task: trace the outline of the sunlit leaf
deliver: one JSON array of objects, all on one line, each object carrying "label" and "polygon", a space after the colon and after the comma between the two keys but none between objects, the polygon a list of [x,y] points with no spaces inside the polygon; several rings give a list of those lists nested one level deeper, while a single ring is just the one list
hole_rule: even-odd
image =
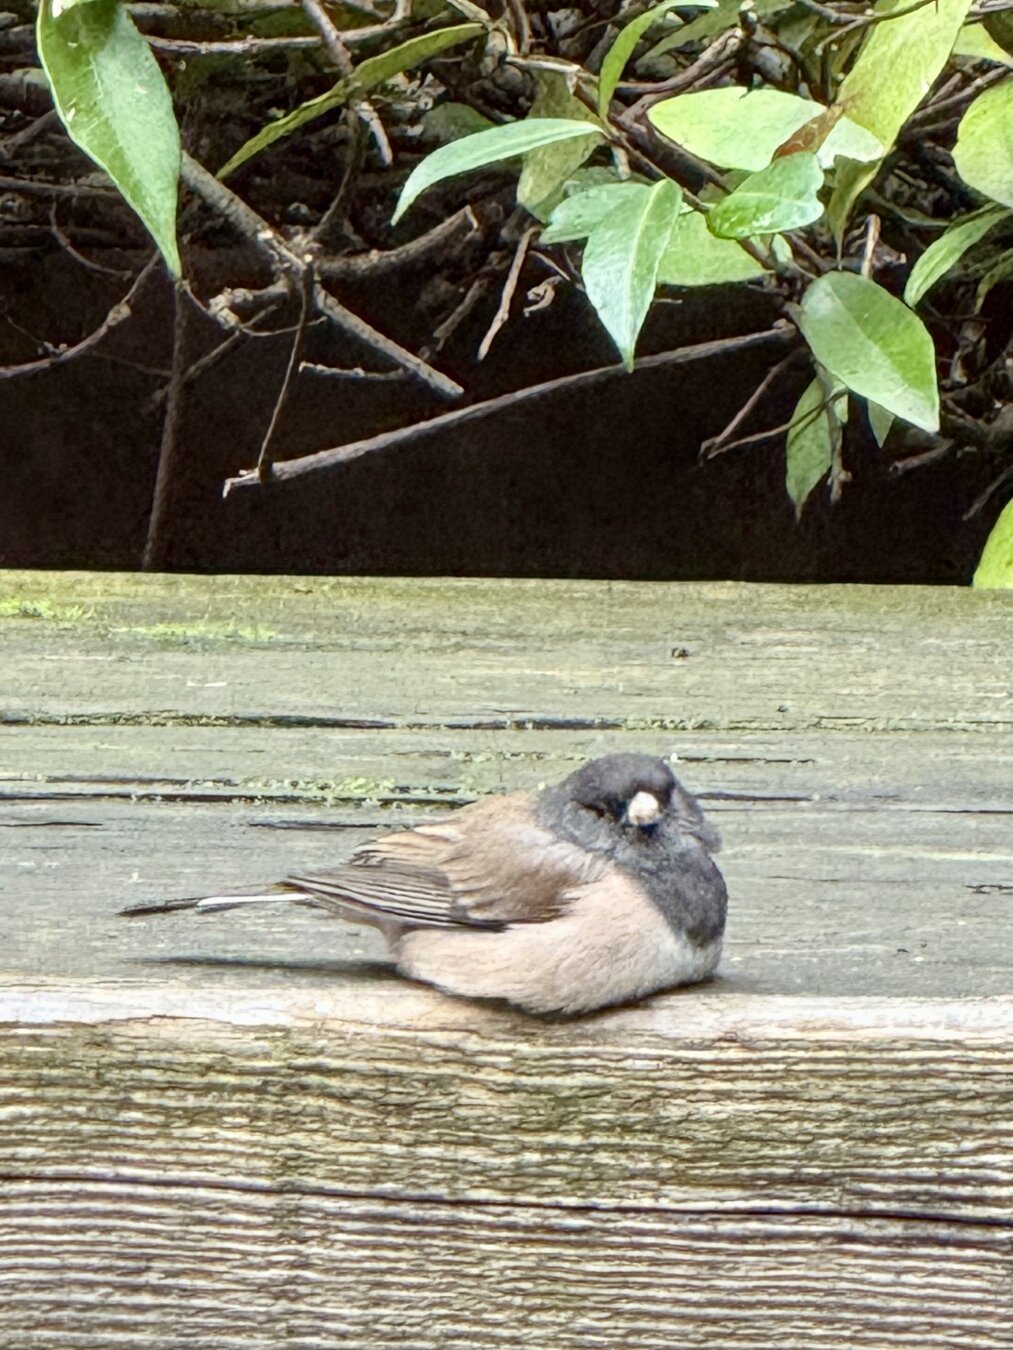
[{"label": "sunlit leaf", "polygon": [[401,192],[392,222],[397,222],[423,191],[447,178],[509,159],[546,145],[588,135],[587,125],[570,119],[528,119],[493,128],[440,147],[418,164],[409,176]]},{"label": "sunlit leaf", "polygon": [[[779,90],[764,88],[753,91],[734,85],[675,96],[652,106],[648,118],[659,131],[695,155],[723,168],[757,171],[769,165],[777,150],[807,123],[826,115],[827,109],[819,103]],[[846,116],[841,115],[819,148],[820,162],[829,165],[837,155],[844,154],[854,158],[879,158],[883,149],[877,138]]]},{"label": "sunlit leaf", "polygon": [[718,238],[709,231],[705,215],[692,209],[681,214],[675,223],[666,249],[659,266],[658,283],[673,286],[702,286],[743,281],[765,274],[765,269],[746,250],[733,240]]},{"label": "sunlit leaf", "polygon": [[800,518],[805,504],[814,489],[831,469],[835,442],[839,440],[842,426],[847,416],[847,394],[841,385],[833,384],[829,404],[822,381],[816,377],[801,396],[791,420],[786,443],[786,488],[795,507],[796,519]]},{"label": "sunlit leaf", "polygon": [[[874,133],[886,152],[893,144],[903,125],[926,96],[948,59],[972,0],[935,0],[908,13],[871,25],[860,51],[837,94],[837,101],[846,103],[850,119]],[[839,240],[856,199],[877,174],[879,165],[857,164],[840,165],[828,212],[834,233]],[[909,8],[911,0],[878,0],[875,9],[877,16]]]},{"label": "sunlit leaf", "polygon": [[568,74],[560,70],[537,70],[535,74],[536,95],[527,120],[568,119],[591,124],[591,135],[545,145],[526,154],[517,190],[517,201],[539,220],[546,220],[561,197],[563,185],[593,152],[600,141],[600,131],[594,115],[573,95]]},{"label": "sunlit leaf", "polygon": [[982,93],[968,108],[960,123],[953,153],[954,164],[963,179],[969,186],[1007,206],[1013,206],[1013,78],[1008,78]]},{"label": "sunlit leaf", "polygon": [[737,239],[799,228],[813,222],[823,214],[823,207],[817,195],[823,181],[823,174],[815,154],[801,153],[777,159],[765,169],[751,175],[708,214],[707,227],[718,237]]},{"label": "sunlit leaf", "polygon": [[659,266],[681,207],[681,191],[672,181],[665,179],[653,185],[643,197],[628,197],[599,222],[588,238],[582,261],[582,277],[588,296],[605,328],[613,339],[628,369],[632,367],[636,340],[655,292]]},{"label": "sunlit leaf", "polygon": [[548,226],[541,232],[540,241],[547,244],[568,242],[586,238],[600,221],[622,202],[645,197],[651,188],[645,183],[626,181],[614,181],[591,188],[564,199],[552,212]]},{"label": "sunlit leaf", "polygon": [[817,360],[853,392],[880,404],[884,409],[930,433],[939,430],[939,401],[935,367],[935,353],[931,337],[916,313],[871,280],[848,272],[831,272],[809,285],[799,310],[798,323]]},{"label": "sunlit leaf", "polygon": [[114,0],[97,0],[60,7],[48,0],[41,0],[37,25],[37,48],[49,81],[57,112],[70,138],[107,174],[144,223],[174,276],[181,272],[176,233],[177,190],[181,156],[179,134],[168,88],[149,46],[137,30],[125,8]]},{"label": "sunlit leaf", "polygon": [[872,400],[867,400],[867,410],[870,427],[877,444],[881,449],[884,445],[895,420],[894,415]]},{"label": "sunlit leaf", "polygon": [[1013,589],[1013,500],[1011,500],[1001,513],[986,542],[972,584],[977,588],[998,588]]},{"label": "sunlit leaf", "polygon": [[325,93],[300,105],[290,113],[269,124],[243,145],[218,172],[218,178],[223,179],[264,149],[335,107],[347,104],[356,94],[364,93],[449,48],[482,34],[486,30],[481,24],[467,23],[433,30],[416,36],[397,46],[361,62],[348,78],[340,80]]},{"label": "sunlit leaf", "polygon": [[967,250],[984,237],[993,226],[1011,214],[999,205],[990,205],[968,215],[953,221],[942,235],[927,247],[912,269],[905,288],[904,301],[914,308],[933,285],[955,265]]},{"label": "sunlit leaf", "polygon": [[968,23],[962,27],[954,47],[954,55],[977,60],[985,60],[1007,65],[1013,65],[1013,58],[989,34],[983,23]]}]

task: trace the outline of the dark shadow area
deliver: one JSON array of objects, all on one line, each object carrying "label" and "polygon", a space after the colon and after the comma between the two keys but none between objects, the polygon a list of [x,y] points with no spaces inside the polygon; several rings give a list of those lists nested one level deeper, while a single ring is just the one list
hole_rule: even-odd
[{"label": "dark shadow area", "polygon": [[[171,490],[166,566],[185,571],[505,575],[607,578],[962,583],[968,581],[1001,500],[964,522],[964,513],[995,473],[985,461],[952,455],[900,477],[859,425],[851,436],[845,459],[853,479],[836,507],[818,489],[798,526],[784,487],[783,434],[701,463],[699,445],[722,430],[783,351],[730,351],[694,364],[612,376],[593,387],[524,402],[453,433],[442,431],[301,480],[221,496],[224,479],[255,463],[288,358],[291,335],[245,339],[187,389],[182,422],[182,464]],[[144,546],[157,464],[172,333],[168,283],[156,276],[142,291],[132,317],[112,331],[99,350],[38,375],[0,382],[0,566],[137,569]],[[470,403],[615,360],[614,354],[582,295],[562,289],[548,310],[514,317],[481,365],[473,357],[495,305],[482,311],[434,362],[465,386]],[[302,373],[294,382],[275,437],[277,459],[303,455],[436,416],[449,406],[409,380],[367,382]],[[84,337],[128,283],[82,270],[66,253],[8,264],[0,363],[33,360],[40,352],[30,335],[58,332]],[[643,354],[768,329],[776,316],[773,297],[759,288],[684,291],[653,311],[641,344]],[[426,315],[413,307],[420,279],[411,276],[377,294],[348,292],[347,303],[414,351],[428,339]],[[778,378],[744,431],[786,422],[809,375],[804,363]],[[313,330],[303,356],[353,367],[369,362],[368,352]],[[221,341],[221,332],[194,310],[191,337],[195,358]],[[242,256],[230,256],[230,277],[242,277]]]}]

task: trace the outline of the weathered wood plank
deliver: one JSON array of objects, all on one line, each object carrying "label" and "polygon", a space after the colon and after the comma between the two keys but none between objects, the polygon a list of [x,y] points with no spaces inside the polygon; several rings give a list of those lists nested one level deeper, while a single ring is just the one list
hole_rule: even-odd
[{"label": "weathered wood plank", "polygon": [[357,1200],[340,1196],[180,1185],[135,1186],[85,1179],[73,1194],[54,1184],[17,1185],[9,1190],[10,1217],[35,1224],[38,1240],[18,1263],[24,1273],[5,1299],[7,1328],[19,1350],[47,1347],[192,1346],[204,1350],[331,1350],[336,1344],[358,1350],[540,1346],[563,1350],[694,1347],[764,1350],[788,1345],[834,1350],[917,1345],[931,1350],[1009,1350],[1009,1265],[1003,1234],[989,1226],[820,1217],[562,1213],[549,1209]]},{"label": "weathered wood plank", "polygon": [[[1013,907],[1011,597],[953,591],[507,582],[0,575],[0,1344],[16,1347],[386,1348],[769,1346],[987,1350],[1013,1346]],[[246,883],[341,856],[366,834],[492,791],[552,779],[584,757],[623,745],[679,755],[724,833],[732,905],[727,953],[717,982],[572,1023],[541,1022],[412,987],[370,963],[382,954],[372,933],[298,912],[121,922],[115,909],[136,898]]]}]

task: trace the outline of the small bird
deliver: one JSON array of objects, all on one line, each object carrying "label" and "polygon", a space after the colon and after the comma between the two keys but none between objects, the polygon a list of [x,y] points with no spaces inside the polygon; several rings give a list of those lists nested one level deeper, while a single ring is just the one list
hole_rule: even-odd
[{"label": "small bird", "polygon": [[454,995],[506,1001],[532,1014],[579,1014],[710,977],[718,963],[726,917],[727,887],[711,855],[720,848],[718,835],[664,760],[641,754],[616,753],[590,761],[555,786],[481,799],[438,821],[384,836],[358,847],[345,865],[317,873],[287,877],[267,894],[226,895],[133,906],[123,913],[137,915],[186,908],[208,911],[276,901],[297,902],[376,927],[383,934],[400,973]]}]

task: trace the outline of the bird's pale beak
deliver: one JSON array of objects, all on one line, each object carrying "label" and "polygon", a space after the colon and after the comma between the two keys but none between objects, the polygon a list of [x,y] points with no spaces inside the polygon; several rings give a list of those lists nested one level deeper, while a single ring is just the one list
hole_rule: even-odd
[{"label": "bird's pale beak", "polygon": [[633,796],[628,805],[626,815],[629,822],[633,825],[642,828],[656,823],[660,817],[662,808],[658,799],[654,794],[646,791],[639,791]]}]

